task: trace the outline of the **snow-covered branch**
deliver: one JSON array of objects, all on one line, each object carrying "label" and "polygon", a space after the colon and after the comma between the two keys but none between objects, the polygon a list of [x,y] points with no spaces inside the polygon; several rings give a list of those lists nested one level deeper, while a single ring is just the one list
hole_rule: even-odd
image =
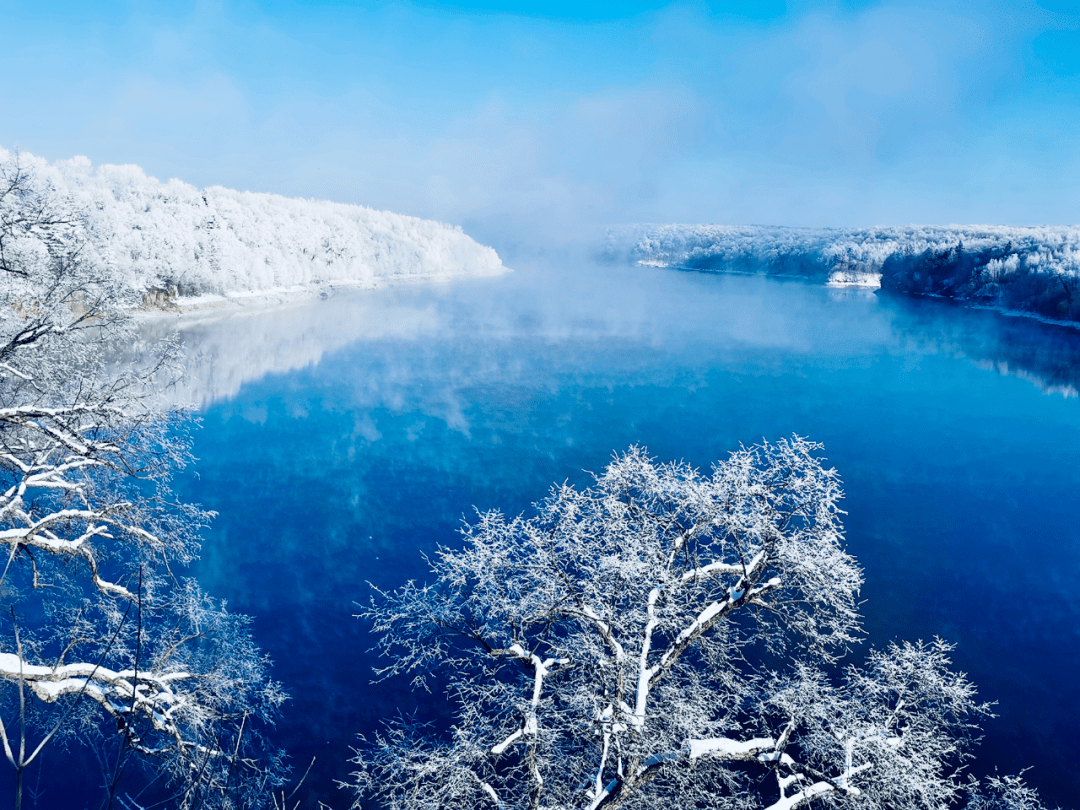
[{"label": "snow-covered branch", "polygon": [[508,655],[527,663],[534,673],[532,694],[528,710],[519,729],[514,732],[501,742],[492,748],[492,753],[496,755],[502,754],[510,745],[522,738],[535,737],[539,731],[538,710],[545,678],[556,665],[569,663],[568,659],[547,658],[543,660],[535,654],[526,652],[518,643],[505,650],[495,651],[494,655]]},{"label": "snow-covered branch", "polygon": [[[507,518],[498,512],[481,512],[459,546],[444,548],[431,560],[434,582],[378,593],[365,613],[380,635],[379,649],[391,659],[385,674],[440,674],[457,706],[456,720],[445,738],[433,738],[427,730],[394,726],[359,755],[356,788],[391,810],[474,810],[479,807],[585,810],[769,806],[771,810],[795,810],[816,800],[871,809],[941,810],[966,789],[960,777],[979,720],[989,712],[964,677],[952,671],[945,642],[902,644],[869,653],[863,666],[826,671],[859,636],[857,597],[863,578],[854,560],[842,547],[839,477],[816,456],[819,446],[795,436],[787,441],[740,449],[705,475],[682,464],[658,464],[639,447],[615,458],[587,490],[558,485],[529,517]],[[774,778],[778,793],[765,799],[760,789]]]},{"label": "snow-covered branch", "polygon": [[38,698],[52,704],[65,695],[84,695],[100,704],[111,716],[132,723],[131,712],[135,711],[145,717],[157,730],[166,732],[182,742],[182,735],[172,717],[189,703],[187,696],[174,690],[174,683],[192,678],[192,673],[183,671],[168,672],[160,674],[130,670],[114,671],[99,665],[88,663],[75,663],[49,667],[27,663],[14,653],[0,653],[0,677],[9,681],[26,683]]},{"label": "snow-covered branch", "polygon": [[729,760],[756,761],[759,755],[775,748],[777,742],[771,738],[758,738],[742,741],[725,738],[714,738],[702,740],[688,740],[689,759],[694,760],[707,755]]},{"label": "snow-covered branch", "polygon": [[4,549],[0,580],[7,609],[0,617],[0,734],[7,763],[14,771],[16,807],[21,800],[23,775],[43,750],[84,743],[113,764],[104,778],[105,806],[114,806],[141,777],[184,794],[196,787],[208,807],[257,806],[281,777],[277,752],[266,750],[254,725],[270,719],[284,697],[266,673],[267,662],[251,641],[242,617],[233,616],[182,578],[182,567],[197,555],[200,529],[212,515],[194,506],[177,502],[169,492],[169,477],[190,460],[185,408],[167,406],[159,392],[179,371],[179,348],[174,339],[161,342],[142,366],[113,363],[118,347],[130,345],[133,332],[127,314],[141,296],[98,259],[84,214],[20,158],[1,153],[0,170],[0,546]]}]

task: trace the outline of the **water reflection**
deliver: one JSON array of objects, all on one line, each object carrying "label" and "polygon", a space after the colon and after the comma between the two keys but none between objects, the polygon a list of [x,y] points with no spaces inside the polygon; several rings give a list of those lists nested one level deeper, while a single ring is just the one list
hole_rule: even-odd
[{"label": "water reflection", "polygon": [[910,351],[939,352],[970,360],[983,369],[1029,381],[1047,394],[1076,397],[1080,388],[1080,328],[1044,323],[1034,319],[1003,314],[996,311],[965,308],[950,301],[899,297],[883,297],[883,305],[893,313],[892,327]]},{"label": "water reflection", "polygon": [[170,394],[173,400],[204,406],[220,399],[234,397],[243,385],[268,375],[283,373],[318,363],[325,354],[360,340],[374,340],[390,337],[418,338],[433,332],[437,325],[436,312],[428,305],[396,305],[390,296],[373,296],[362,291],[345,288],[326,300],[305,301],[297,306],[202,316],[196,314],[155,316],[139,325],[140,350],[170,335],[177,334],[186,348],[186,371],[184,379]]},{"label": "water reflection", "polygon": [[[202,406],[235,396],[243,384],[318,363],[325,355],[361,342],[400,341],[427,343],[434,347],[466,335],[474,340],[520,338],[547,343],[628,340],[644,346],[734,345],[854,357],[885,351],[946,355],[971,360],[981,368],[1026,379],[1048,394],[1076,396],[1080,385],[1080,330],[982,310],[964,309],[945,301],[887,296],[871,290],[823,288],[799,282],[741,276],[708,277],[651,268],[584,267],[573,271],[532,268],[498,279],[460,282],[452,286],[396,288],[372,291],[342,290],[334,297],[276,310],[207,317],[164,317],[143,323],[140,334],[148,343],[176,331],[187,349],[187,375],[172,397]],[[513,378],[516,363],[490,355],[483,364],[456,369],[440,392],[426,392],[425,412],[466,430],[454,389],[456,382]],[[413,393],[394,364],[383,364],[377,381],[369,378],[354,389],[355,407],[413,408],[404,400]],[[435,350],[429,360],[441,366],[446,360]]]}]

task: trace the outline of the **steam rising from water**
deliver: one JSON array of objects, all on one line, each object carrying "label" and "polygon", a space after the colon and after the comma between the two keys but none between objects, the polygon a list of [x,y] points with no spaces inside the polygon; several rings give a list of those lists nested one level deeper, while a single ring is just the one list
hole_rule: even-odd
[{"label": "steam rising from water", "polygon": [[[575,343],[624,339],[656,347],[720,343],[743,348],[782,348],[856,358],[877,352],[913,350],[965,357],[985,367],[1026,378],[1048,392],[1074,396],[1080,385],[1080,332],[980,311],[959,312],[947,303],[891,297],[864,289],[806,289],[803,284],[748,277],[709,278],[657,268],[526,263],[511,276],[441,285],[371,290],[341,289],[329,298],[263,311],[241,311],[231,315],[160,315],[141,324],[142,351],[175,330],[186,346],[188,374],[169,397],[202,406],[234,397],[244,384],[317,364],[326,356],[355,344],[376,346],[401,341],[430,346],[429,359],[447,385],[441,392],[427,391],[426,410],[461,427],[453,387],[511,378],[518,372],[514,359],[489,353],[479,366],[474,357],[450,371],[457,358],[443,356],[440,350],[450,339],[526,339],[571,349]],[[353,385],[356,407],[402,406],[404,370],[386,366],[371,370],[379,376]],[[834,326],[822,331],[818,306],[825,307]]]}]

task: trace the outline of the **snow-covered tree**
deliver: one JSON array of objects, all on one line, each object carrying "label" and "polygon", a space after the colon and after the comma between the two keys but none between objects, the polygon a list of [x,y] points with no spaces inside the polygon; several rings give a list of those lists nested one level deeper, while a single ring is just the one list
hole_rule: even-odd
[{"label": "snow-covered tree", "polygon": [[[455,226],[361,206],[238,191],[215,186],[200,189],[176,179],[160,182],[135,165],[93,165],[85,156],[51,163],[24,152],[18,159],[74,202],[95,232],[93,248],[108,263],[111,277],[142,294],[157,287],[161,292],[158,302],[167,304],[170,288],[182,297],[215,294],[231,295],[317,288],[324,290],[338,284],[372,287],[397,278],[422,279],[496,275],[506,271],[495,251],[474,241]],[[13,159],[0,145],[0,163]]]},{"label": "snow-covered tree", "polygon": [[258,723],[270,717],[283,697],[266,673],[266,660],[250,640],[243,617],[232,616],[179,574],[195,555],[206,512],[175,501],[168,488],[169,475],[188,460],[184,411],[165,407],[155,394],[177,369],[177,348],[167,343],[151,351],[149,361],[117,369],[111,358],[132,346],[127,313],[140,302],[94,256],[85,220],[48,184],[14,157],[0,164],[0,541],[5,545],[0,571],[0,755],[14,771],[15,807],[22,805],[26,774],[49,744],[86,743],[99,757],[106,806],[133,802],[132,794],[152,781],[159,798],[177,807],[252,806],[280,780],[280,764],[274,751],[261,761]]},{"label": "snow-covered tree", "polygon": [[[452,725],[441,734],[406,719],[390,725],[358,752],[354,788],[382,808],[425,808],[764,808],[790,810],[815,802],[850,808],[946,808],[971,791],[961,773],[980,719],[989,713],[965,677],[951,670],[945,642],[894,644],[842,669],[836,662],[860,636],[857,602],[863,574],[843,545],[839,476],[816,456],[821,446],[798,437],[738,450],[704,475],[682,463],[658,464],[637,446],[612,461],[589,489],[556,486],[529,518],[486,512],[465,529],[462,547],[440,549],[430,564],[436,581],[378,593],[367,610],[389,662],[381,675],[412,675],[417,686],[444,688],[454,708]],[[999,784],[973,808],[1001,807],[1008,785]]]}]

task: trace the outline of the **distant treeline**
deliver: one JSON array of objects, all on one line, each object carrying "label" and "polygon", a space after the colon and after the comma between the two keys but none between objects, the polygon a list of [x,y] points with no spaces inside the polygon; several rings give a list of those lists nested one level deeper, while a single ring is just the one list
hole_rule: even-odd
[{"label": "distant treeline", "polygon": [[665,265],[707,272],[758,272],[774,275],[792,275],[836,283],[880,285],[882,289],[901,293],[938,296],[1063,321],[1080,322],[1080,227],[942,226],[835,230],[745,226],[657,226],[611,231],[606,254],[613,258],[621,255],[639,263]]},{"label": "distant treeline", "polygon": [[990,305],[1061,321],[1080,322],[1080,280],[1075,265],[1066,272],[1059,272],[1040,263],[1029,261],[1027,256],[1013,250],[1011,242],[1000,248],[976,250],[966,249],[961,241],[956,246],[945,250],[928,249],[918,254],[895,254],[887,258],[883,265],[880,283],[883,289],[897,292],[938,296]]}]

